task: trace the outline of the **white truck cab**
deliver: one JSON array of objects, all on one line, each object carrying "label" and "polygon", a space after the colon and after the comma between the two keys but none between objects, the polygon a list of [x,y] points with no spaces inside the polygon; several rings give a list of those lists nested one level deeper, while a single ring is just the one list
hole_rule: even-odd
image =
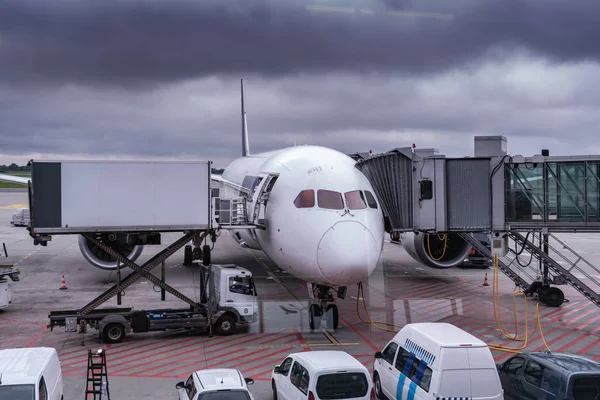
[{"label": "white truck cab", "polygon": [[229,307],[235,309],[239,316],[240,321],[249,322],[256,322],[258,319],[258,305],[256,288],[252,274],[248,269],[232,264],[213,264],[212,269],[214,281],[216,300],[220,307]]},{"label": "white truck cab", "polygon": [[175,385],[179,392],[179,400],[254,400],[254,398],[248,389],[248,385],[254,383],[252,378],[244,378],[239,369],[225,368],[219,369],[211,369],[195,371],[189,376],[185,382],[181,381]]},{"label": "white truck cab", "polygon": [[413,400],[428,400],[460,398],[474,400],[503,400],[503,392],[494,359],[487,344],[462,329],[447,323],[415,323],[404,326],[385,347],[383,351],[375,353],[373,379],[377,398]]},{"label": "white truck cab", "polygon": [[40,347],[36,348],[21,348],[0,350],[0,399],[23,400],[63,400],[63,382],[61,368],[57,353],[54,348]]},{"label": "white truck cab", "polygon": [[6,309],[12,302],[12,285],[9,281],[9,277],[13,282],[20,280],[18,276],[20,272],[18,269],[14,269],[11,265],[0,265],[0,310]]}]

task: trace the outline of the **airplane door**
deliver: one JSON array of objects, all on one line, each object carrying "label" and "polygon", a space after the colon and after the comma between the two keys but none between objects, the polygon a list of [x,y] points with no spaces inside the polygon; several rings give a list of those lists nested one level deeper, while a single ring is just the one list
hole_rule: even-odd
[{"label": "airplane door", "polygon": [[248,208],[248,220],[250,224],[263,225],[265,216],[264,214],[265,210],[265,206],[268,199],[268,196],[272,188],[274,183],[278,177],[278,174],[274,174],[260,173],[257,178],[259,181],[251,194],[251,202]]}]

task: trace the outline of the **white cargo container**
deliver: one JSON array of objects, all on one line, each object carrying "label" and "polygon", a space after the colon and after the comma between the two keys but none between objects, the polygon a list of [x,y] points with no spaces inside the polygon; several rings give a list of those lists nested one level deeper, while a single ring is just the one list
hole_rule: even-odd
[{"label": "white cargo container", "polygon": [[211,222],[211,161],[47,161],[32,161],[32,174],[30,200],[32,234],[60,234],[92,232],[160,232],[210,229]]}]

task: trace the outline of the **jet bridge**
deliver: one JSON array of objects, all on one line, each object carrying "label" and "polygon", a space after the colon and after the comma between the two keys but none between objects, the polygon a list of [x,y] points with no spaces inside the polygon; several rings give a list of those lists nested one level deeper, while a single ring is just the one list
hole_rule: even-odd
[{"label": "jet bridge", "polygon": [[[435,233],[453,234],[459,236],[473,248],[491,259],[493,252],[501,252],[500,269],[521,287],[531,291],[535,289],[546,304],[556,306],[562,304],[565,296],[556,288],[551,288],[549,284],[569,284],[600,307],[600,285],[593,276],[600,276],[600,270],[568,247],[553,233],[564,232],[600,232],[600,156],[549,156],[547,151],[533,157],[511,156],[506,153],[506,138],[499,136],[475,136],[475,157],[450,158],[439,154],[436,149],[398,148],[385,153],[365,156],[358,153],[351,157],[357,160],[356,167],[366,175],[378,197],[386,220],[386,232],[423,232],[428,239]],[[493,232],[492,250],[486,247],[472,236],[477,232]],[[533,267],[525,269],[520,261],[523,252],[538,262],[537,270]],[[509,242],[515,246],[515,250],[509,249]]]}]

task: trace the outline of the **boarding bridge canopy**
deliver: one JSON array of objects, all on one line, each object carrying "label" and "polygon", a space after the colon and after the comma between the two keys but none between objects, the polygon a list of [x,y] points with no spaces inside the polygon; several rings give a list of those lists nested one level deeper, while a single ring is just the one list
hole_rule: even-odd
[{"label": "boarding bridge canopy", "polygon": [[547,228],[551,230],[600,230],[600,157],[579,159],[571,157],[556,157],[560,160],[532,164],[528,163],[505,163],[505,192],[506,206],[505,210],[506,222],[513,229],[524,229]]}]

